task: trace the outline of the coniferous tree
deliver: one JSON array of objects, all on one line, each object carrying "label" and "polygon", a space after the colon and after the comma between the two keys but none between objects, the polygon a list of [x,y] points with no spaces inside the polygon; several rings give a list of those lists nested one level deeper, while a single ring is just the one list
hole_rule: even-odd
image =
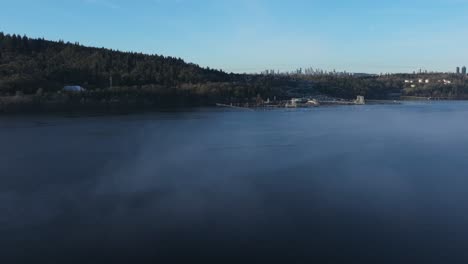
[{"label": "coniferous tree", "polygon": [[29,40],[25,34],[22,38],[22,45],[21,43],[23,51],[29,51]]}]

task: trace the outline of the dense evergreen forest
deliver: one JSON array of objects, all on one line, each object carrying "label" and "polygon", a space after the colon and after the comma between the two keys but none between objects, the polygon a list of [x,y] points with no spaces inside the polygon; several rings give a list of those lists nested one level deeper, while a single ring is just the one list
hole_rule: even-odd
[{"label": "dense evergreen forest", "polygon": [[150,84],[172,86],[182,83],[197,83],[230,81],[232,76],[221,71],[202,68],[194,64],[186,63],[180,58],[167,57],[156,55],[146,55],[138,53],[121,52],[100,48],[89,48],[76,43],[53,42],[42,39],[32,39],[15,35],[5,35],[0,32],[0,88],[3,93],[21,90],[27,93],[32,93],[39,86],[47,90],[59,89],[65,85],[82,85],[90,89],[105,88],[109,86],[109,80],[111,76],[114,86],[129,86]]},{"label": "dense evergreen forest", "polygon": [[[280,88],[292,84],[285,78],[231,74],[218,70],[201,67],[178,58],[129,52],[123,52],[102,48],[85,47],[77,43],[47,41],[43,39],[32,39],[25,36],[9,35],[0,32],[0,95],[12,95],[19,91],[25,94],[35,94],[39,90],[45,93],[51,93],[59,91],[66,85],[79,85],[85,87],[87,91],[91,91],[100,95],[120,93],[145,93],[160,94],[182,97],[209,97],[213,100],[236,100],[255,97],[260,94],[264,96],[281,96]],[[114,89],[109,89],[111,85],[110,78]]]},{"label": "dense evergreen forest", "polygon": [[[317,76],[297,74],[235,74],[201,67],[178,58],[117,51],[103,48],[87,47],[79,44],[60,41],[49,41],[41,38],[34,39],[23,36],[0,33],[0,99],[17,94],[34,95],[36,101],[64,101],[62,90],[65,85],[79,85],[86,89],[85,93],[67,95],[67,103],[74,100],[81,103],[94,102],[132,102],[132,104],[161,105],[211,105],[215,103],[236,103],[257,102],[261,99],[273,98],[286,99],[298,96],[327,95],[339,98],[351,99],[360,94],[370,99],[386,99],[392,94],[432,97],[465,98],[468,93],[468,83],[465,75],[445,74],[423,74],[375,75],[359,76],[326,74]],[[418,79],[430,79],[430,83],[405,83],[406,79],[418,82]],[[445,83],[445,78],[451,82]],[[3,99],[3,105],[8,100]]]}]

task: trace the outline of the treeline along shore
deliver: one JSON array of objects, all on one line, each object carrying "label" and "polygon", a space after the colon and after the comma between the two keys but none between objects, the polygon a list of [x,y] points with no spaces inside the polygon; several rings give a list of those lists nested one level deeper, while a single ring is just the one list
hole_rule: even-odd
[{"label": "treeline along shore", "polygon": [[[295,74],[236,74],[203,67],[192,63],[188,63],[179,58],[130,52],[122,52],[104,48],[86,47],[80,44],[61,41],[50,41],[40,38],[29,38],[25,36],[0,33],[0,112],[69,110],[78,109],[139,109],[169,107],[209,106],[218,104],[256,105],[269,99],[286,100],[296,97],[306,97],[329,96],[335,98],[354,99],[358,96],[363,96],[367,99],[392,99],[409,96],[429,98],[466,99],[468,94],[468,85],[466,76],[447,73],[372,75],[347,75],[329,74],[317,75]],[[83,87],[79,92],[64,90],[66,86]]]}]

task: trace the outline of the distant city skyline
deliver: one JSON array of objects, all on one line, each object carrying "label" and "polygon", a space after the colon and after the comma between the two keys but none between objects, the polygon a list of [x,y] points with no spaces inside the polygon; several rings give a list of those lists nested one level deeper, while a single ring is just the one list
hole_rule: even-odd
[{"label": "distant city skyline", "polygon": [[412,72],[421,68],[429,71],[454,72],[456,66],[468,65],[468,54],[460,43],[468,43],[468,28],[453,26],[468,24],[468,0],[417,0],[413,1],[393,0],[372,1],[368,0],[347,1],[303,0],[282,1],[276,0],[240,0],[236,1],[218,0],[143,0],[136,2],[120,0],[82,0],[70,1],[48,0],[18,0],[2,3],[2,15],[0,19],[0,31],[54,40],[77,41],[84,45],[178,57],[205,67],[221,69],[230,72],[258,73],[268,69],[287,71],[309,67],[350,72],[387,73]]}]

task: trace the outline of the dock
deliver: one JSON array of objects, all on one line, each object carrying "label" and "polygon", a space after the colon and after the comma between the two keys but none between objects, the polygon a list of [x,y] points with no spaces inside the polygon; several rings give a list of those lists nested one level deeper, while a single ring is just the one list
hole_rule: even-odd
[{"label": "dock", "polygon": [[218,103],[215,105],[218,107],[230,108],[235,109],[237,109],[251,111],[255,111],[251,108],[243,107],[231,105]]}]

